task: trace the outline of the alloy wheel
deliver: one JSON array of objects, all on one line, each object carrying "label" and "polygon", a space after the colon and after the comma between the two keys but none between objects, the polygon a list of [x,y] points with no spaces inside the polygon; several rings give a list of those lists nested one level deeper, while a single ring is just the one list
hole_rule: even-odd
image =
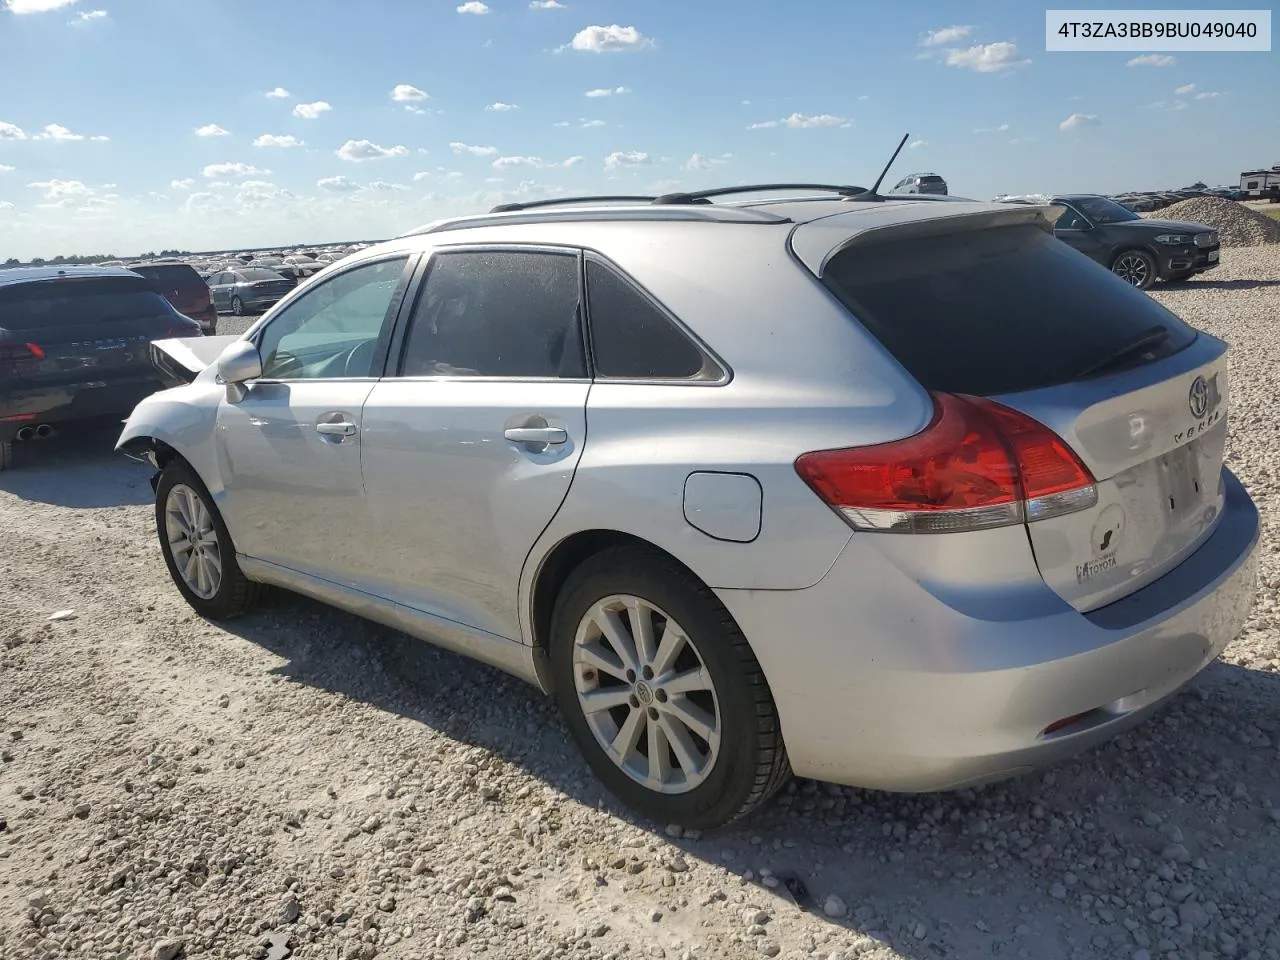
[{"label": "alloy wheel", "polygon": [[1113,272],[1131,285],[1140,287],[1146,284],[1150,278],[1150,268],[1146,259],[1136,254],[1127,254],[1120,257],[1113,266]]},{"label": "alloy wheel", "polygon": [[722,722],[717,692],[700,652],[680,625],[651,603],[632,595],[613,595],[594,604],[581,619],[575,637],[572,661],[578,704],[595,739],[612,762],[638,784],[658,793],[679,794],[691,791],[705,781],[714,768],[720,751]]},{"label": "alloy wheel", "polygon": [[197,597],[207,600],[215,596],[221,585],[223,568],[220,547],[212,515],[197,492],[186,484],[175,484],[169,491],[165,504],[165,535],[176,567],[185,584]]}]

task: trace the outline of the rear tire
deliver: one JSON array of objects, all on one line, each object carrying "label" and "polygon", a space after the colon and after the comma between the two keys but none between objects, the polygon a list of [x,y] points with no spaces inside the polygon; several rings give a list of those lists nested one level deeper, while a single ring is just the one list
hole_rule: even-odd
[{"label": "rear tire", "polygon": [[[778,715],[763,672],[741,631],[714,594],[668,557],[640,547],[614,547],[599,554],[571,573],[557,600],[551,621],[550,658],[556,699],[575,740],[598,779],[625,804],[655,822],[699,829],[717,828],[745,816],[766,801],[791,776]],[[621,633],[617,643],[611,642],[601,626]]]},{"label": "rear tire", "polygon": [[192,468],[183,460],[174,460],[164,467],[156,484],[156,526],[162,552],[171,577],[186,601],[201,616],[211,620],[229,619],[245,613],[256,604],[265,588],[245,577],[238,566],[233,542],[208,490]]},{"label": "rear tire", "polygon": [[12,441],[4,441],[0,443],[0,472],[10,469],[13,464],[14,445]]},{"label": "rear tire", "polygon": [[231,303],[231,308],[233,315],[240,317],[245,315],[242,299],[237,296],[232,298]]},{"label": "rear tire", "polygon": [[1157,279],[1157,266],[1154,258],[1143,250],[1131,249],[1120,252],[1114,260],[1111,269],[1119,277],[1139,289],[1144,291],[1150,288]]}]

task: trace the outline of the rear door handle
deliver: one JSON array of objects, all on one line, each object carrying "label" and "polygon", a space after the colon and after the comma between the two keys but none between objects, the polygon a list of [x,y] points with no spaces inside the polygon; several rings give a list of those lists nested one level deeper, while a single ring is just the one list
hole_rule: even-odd
[{"label": "rear door handle", "polygon": [[344,437],[356,435],[357,429],[356,424],[346,421],[338,422],[325,422],[317,423],[315,427],[317,433],[322,435],[331,436],[339,436]]},{"label": "rear door handle", "polygon": [[504,431],[504,438],[517,443],[526,444],[558,445],[567,442],[568,438],[567,430],[559,427],[545,426],[543,427],[523,427],[509,428]]}]

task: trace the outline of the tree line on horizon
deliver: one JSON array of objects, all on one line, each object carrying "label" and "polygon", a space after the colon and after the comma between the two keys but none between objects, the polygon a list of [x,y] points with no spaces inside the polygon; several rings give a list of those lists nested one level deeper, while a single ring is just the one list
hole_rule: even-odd
[{"label": "tree line on horizon", "polygon": [[168,249],[158,252],[150,251],[131,258],[119,257],[112,253],[92,255],[61,255],[48,259],[38,257],[28,261],[24,261],[11,257],[4,261],[2,267],[7,268],[23,266],[64,265],[79,265],[92,264],[105,261],[133,259],[142,260],[171,257],[190,256],[192,252],[185,250]]}]

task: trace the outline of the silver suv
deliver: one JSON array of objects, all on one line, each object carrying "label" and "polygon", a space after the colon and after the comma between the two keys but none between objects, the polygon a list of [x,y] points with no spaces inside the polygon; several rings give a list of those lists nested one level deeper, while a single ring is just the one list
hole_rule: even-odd
[{"label": "silver suv", "polygon": [[589,764],[615,795],[657,821],[706,828],[739,818],[768,798],[790,774],[898,792],[950,789],[1014,775],[1105,740],[1151,713],[1221,652],[1243,624],[1255,594],[1258,511],[1223,461],[1228,405],[1227,348],[1052,236],[1053,207],[883,197],[838,187],[795,198],[741,188],[619,202],[531,204],[425,227],[347,258],[281,301],[242,337],[160,342],[156,360],[191,381],[142,401],[126,424],[119,447],[156,465],[156,517],[164,559],[182,596],[201,614],[216,619],[247,612],[266,583],[301,592],[509,671],[555,696]]},{"label": "silver suv", "polygon": [[948,195],[948,187],[944,178],[934,173],[917,173],[906,176],[895,185],[890,193],[897,194],[915,194],[944,196]]}]

